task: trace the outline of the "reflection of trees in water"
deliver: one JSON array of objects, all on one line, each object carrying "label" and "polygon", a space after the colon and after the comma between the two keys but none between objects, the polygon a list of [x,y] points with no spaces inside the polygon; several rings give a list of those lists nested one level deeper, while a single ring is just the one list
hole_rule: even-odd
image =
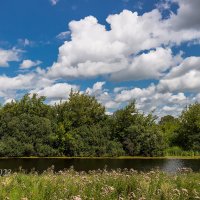
[{"label": "reflection of trees in water", "polygon": [[46,158],[38,158],[32,159],[26,158],[28,159],[0,159],[0,165],[2,169],[10,169],[17,172],[20,166],[24,169],[28,171],[34,168],[37,171],[41,172],[54,165],[56,171],[62,170],[73,166],[75,170],[80,171],[85,171],[102,169],[106,168],[108,170],[121,168],[119,169],[132,169],[140,171],[149,171],[153,169],[157,169],[169,172],[177,172],[178,169],[184,167],[193,169],[193,171],[200,171],[200,159],[64,159],[54,158],[50,159]]}]

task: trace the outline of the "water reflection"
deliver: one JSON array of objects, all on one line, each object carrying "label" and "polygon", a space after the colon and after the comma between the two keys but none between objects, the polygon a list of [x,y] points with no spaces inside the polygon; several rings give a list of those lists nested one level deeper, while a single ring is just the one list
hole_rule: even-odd
[{"label": "water reflection", "polygon": [[55,171],[63,170],[64,169],[73,166],[75,170],[80,171],[86,171],[93,170],[102,169],[106,166],[108,170],[120,168],[123,169],[125,168],[130,169],[132,168],[139,171],[148,171],[152,169],[158,168],[163,171],[170,172],[176,172],[180,168],[186,167],[190,168],[194,171],[200,171],[200,159],[49,159],[40,158],[36,159],[0,159],[0,169],[10,169],[17,172],[20,166],[24,169],[28,171],[34,168],[38,171],[41,172],[53,165],[55,166]]},{"label": "water reflection", "polygon": [[165,164],[162,166],[162,170],[168,172],[175,172],[179,169],[187,166],[184,166],[184,162],[183,161],[185,160],[176,159],[172,160],[174,159],[170,160],[166,160]]}]

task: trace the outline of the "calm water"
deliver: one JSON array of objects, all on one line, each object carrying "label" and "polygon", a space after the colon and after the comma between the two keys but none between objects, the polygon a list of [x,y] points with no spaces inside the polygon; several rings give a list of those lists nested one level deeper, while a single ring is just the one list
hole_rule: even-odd
[{"label": "calm water", "polygon": [[128,168],[128,169],[132,168],[139,171],[148,171],[155,168],[159,168],[161,170],[169,172],[176,172],[180,168],[186,167],[191,168],[195,171],[200,171],[200,159],[58,159],[60,158],[54,159],[46,159],[42,158],[34,159],[18,159],[0,159],[0,169],[10,169],[17,172],[20,166],[24,169],[28,171],[34,168],[39,172],[41,172],[45,170],[51,166],[54,165],[56,171],[62,170],[69,167],[73,166],[75,170],[80,171],[87,171],[92,170],[103,169],[106,165],[108,170],[113,169],[122,168],[120,169]]}]

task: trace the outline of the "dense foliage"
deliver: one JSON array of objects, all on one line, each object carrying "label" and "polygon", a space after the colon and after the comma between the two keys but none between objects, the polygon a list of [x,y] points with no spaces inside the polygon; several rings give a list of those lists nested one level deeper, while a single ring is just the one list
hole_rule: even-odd
[{"label": "dense foliage", "polygon": [[166,152],[175,152],[190,151],[198,153],[200,150],[200,104],[197,103],[188,107],[184,110],[179,118],[175,118],[171,116],[164,116],[157,124],[155,116],[151,113],[147,115],[139,113],[135,105],[135,101],[131,102],[124,108],[118,110],[110,116],[105,114],[105,109],[94,97],[77,92],[72,91],[68,100],[59,104],[53,105],[54,106],[45,104],[45,97],[39,97],[35,94],[31,96],[26,94],[20,101],[8,103],[0,108],[0,156],[6,156],[10,157],[19,156],[91,156],[148,156],[162,156]]}]

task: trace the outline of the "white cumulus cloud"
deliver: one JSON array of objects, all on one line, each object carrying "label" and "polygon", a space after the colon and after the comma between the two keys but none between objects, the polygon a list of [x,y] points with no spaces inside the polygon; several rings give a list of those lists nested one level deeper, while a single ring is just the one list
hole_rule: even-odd
[{"label": "white cumulus cloud", "polygon": [[22,60],[24,61],[20,64],[20,68],[23,69],[28,69],[32,67],[37,66],[42,63],[41,61],[37,60],[38,61],[26,60]]},{"label": "white cumulus cloud", "polygon": [[66,100],[68,97],[72,89],[75,91],[76,91],[80,88],[76,85],[71,85],[67,83],[58,83],[54,84],[50,86],[45,87],[41,89],[32,90],[31,93],[36,93],[40,96],[44,96],[51,100],[62,100],[62,99]]},{"label": "white cumulus cloud", "polygon": [[162,15],[158,9],[155,9],[149,12],[140,15],[136,12],[125,10],[118,14],[109,15],[106,20],[110,27],[110,29],[106,29],[105,25],[100,24],[94,16],[89,16],[79,21],[71,21],[69,24],[69,28],[71,35],[71,40],[65,42],[59,49],[58,59],[49,69],[47,73],[49,77],[58,78],[68,78],[93,77],[101,75],[111,75],[111,79],[124,80],[150,79],[159,77],[168,69],[177,62],[177,56],[174,56],[170,48],[183,42],[189,42],[200,38],[200,30],[193,28],[194,29],[182,28],[177,29],[178,23],[178,19],[181,18],[179,14],[185,5],[182,1],[179,1],[180,7],[177,14],[173,13],[168,19],[163,19]]},{"label": "white cumulus cloud", "polygon": [[5,50],[0,48],[0,67],[7,67],[9,66],[9,62],[15,61],[19,61],[20,59],[20,52],[22,52],[18,49],[12,48],[14,49]]},{"label": "white cumulus cloud", "polygon": [[179,65],[175,67],[162,79],[160,81],[158,85],[158,89],[161,91],[194,91],[199,91],[200,89],[200,57],[196,57],[192,56],[194,57],[189,57],[184,59]]}]

